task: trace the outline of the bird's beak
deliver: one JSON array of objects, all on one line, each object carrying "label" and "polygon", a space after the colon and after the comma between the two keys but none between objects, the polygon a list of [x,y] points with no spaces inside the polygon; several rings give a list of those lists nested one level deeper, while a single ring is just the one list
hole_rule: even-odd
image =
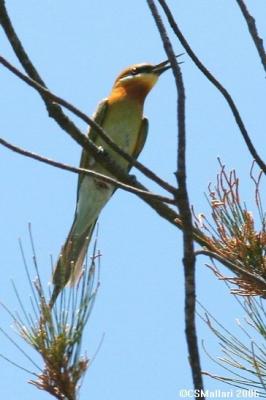
[{"label": "bird's beak", "polygon": [[[153,70],[152,70],[155,74],[160,75],[167,70],[171,68],[170,61],[168,60],[166,60],[154,66],[153,65]],[[176,59],[177,58],[183,55],[185,53],[181,53],[181,54],[176,55]],[[179,62],[180,65],[183,62]]]}]

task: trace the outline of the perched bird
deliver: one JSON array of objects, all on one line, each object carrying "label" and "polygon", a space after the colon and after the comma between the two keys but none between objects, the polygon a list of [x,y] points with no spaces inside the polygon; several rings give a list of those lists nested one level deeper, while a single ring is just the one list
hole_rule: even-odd
[{"label": "perched bird", "polygon": [[[143,117],[144,100],[162,73],[170,68],[170,64],[168,60],[155,65],[145,63],[132,65],[121,72],[115,81],[110,95],[99,103],[97,110],[93,117],[96,122],[100,125],[118,146],[135,159],[138,157],[145,143],[148,130],[148,120]],[[51,297],[50,306],[52,307],[58,295],[64,286],[69,282],[71,286],[78,280],[82,271],[82,267],[95,225],[101,211],[112,195],[115,189],[112,185],[98,180],[90,176],[80,175],[78,179],[76,210],[73,223],[56,265],[53,277],[54,290]],[[119,166],[127,172],[131,167],[128,162],[108,146],[97,134],[96,129],[90,128],[88,136],[98,147],[102,146]],[[83,150],[80,163],[80,167],[110,176],[113,175],[95,160],[92,154]]]}]

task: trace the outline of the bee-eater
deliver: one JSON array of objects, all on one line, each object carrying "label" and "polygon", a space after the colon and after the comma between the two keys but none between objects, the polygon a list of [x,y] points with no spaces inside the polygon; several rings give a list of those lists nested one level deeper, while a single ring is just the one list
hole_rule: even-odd
[{"label": "bee-eater", "polygon": [[[170,64],[168,60],[155,65],[145,63],[137,64],[130,66],[121,72],[115,81],[110,95],[99,103],[97,110],[93,117],[96,122],[100,125],[118,146],[135,159],[138,157],[145,143],[148,130],[148,120],[142,116],[145,98],[155,84],[162,73],[170,68]],[[52,306],[63,287],[69,282],[72,286],[79,278],[81,273],[84,260],[96,222],[102,209],[115,191],[115,187],[90,176],[80,175],[78,179],[76,210],[73,223],[56,265],[53,277],[54,290],[49,304]],[[128,162],[107,145],[97,134],[96,130],[91,128],[88,134],[89,138],[98,146],[102,146],[119,166],[127,173],[131,167]],[[80,167],[110,176],[112,176],[87,150],[83,150],[81,156]]]}]

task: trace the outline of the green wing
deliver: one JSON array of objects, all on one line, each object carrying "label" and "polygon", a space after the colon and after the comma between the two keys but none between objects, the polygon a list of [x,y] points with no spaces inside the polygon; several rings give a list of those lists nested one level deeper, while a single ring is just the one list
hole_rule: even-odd
[{"label": "green wing", "polygon": [[[137,159],[143,148],[147,138],[149,125],[148,120],[147,118],[143,118],[138,136],[138,139],[133,153],[132,156],[135,159]],[[131,164],[129,167],[129,171],[132,166]]]},{"label": "green wing", "polygon": [[[108,107],[108,100],[104,98],[99,104],[95,113],[92,118],[97,124],[101,126],[104,120]],[[88,151],[84,150],[83,150],[81,155],[80,164],[80,168],[89,169],[91,165],[89,164],[93,162],[93,157]],[[94,143],[96,140],[97,136],[97,132],[94,128],[90,127],[88,134],[88,136]],[[79,175],[78,181],[77,194],[77,198],[79,192],[80,184],[84,176],[83,175]]]},{"label": "green wing", "polygon": [[[143,118],[138,136],[137,142],[132,156],[136,160],[143,148],[147,138],[148,130],[148,126],[149,126],[147,118]],[[104,100],[100,102],[94,115],[93,116],[94,121],[101,126],[103,122],[107,112],[108,108],[108,99],[104,99]],[[93,161],[93,156],[89,153],[83,149],[80,162],[80,168],[89,169],[90,165]],[[88,137],[94,142],[96,142],[97,136],[97,132],[94,128],[90,128],[88,133]],[[83,176],[79,175],[78,181],[77,194],[77,200],[78,198],[79,190],[80,186]],[[128,171],[132,166],[130,164]]]}]

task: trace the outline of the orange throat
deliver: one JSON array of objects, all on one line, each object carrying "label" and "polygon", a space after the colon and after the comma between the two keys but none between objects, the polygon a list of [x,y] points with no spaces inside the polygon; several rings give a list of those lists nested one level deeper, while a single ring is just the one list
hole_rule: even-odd
[{"label": "orange throat", "polygon": [[146,97],[152,88],[153,87],[153,83],[147,80],[143,80],[139,82],[130,81],[126,82],[116,82],[108,99],[112,102],[128,99],[136,101],[140,104],[144,103]]}]

